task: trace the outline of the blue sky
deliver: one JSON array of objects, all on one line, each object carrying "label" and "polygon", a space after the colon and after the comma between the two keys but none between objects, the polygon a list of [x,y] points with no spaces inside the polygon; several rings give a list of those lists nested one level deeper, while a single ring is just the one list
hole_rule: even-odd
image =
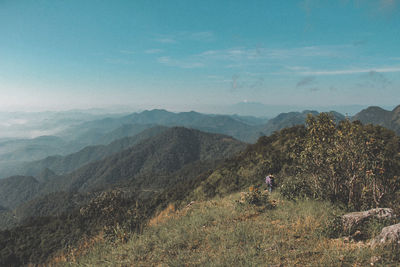
[{"label": "blue sky", "polygon": [[141,108],[160,107],[175,110],[206,110],[208,106],[228,105],[244,101],[278,104],[313,106],[355,104],[368,105],[400,105],[400,0],[360,0],[246,1],[170,0],[166,1],[40,0],[0,0],[0,109],[60,109],[128,105]]}]

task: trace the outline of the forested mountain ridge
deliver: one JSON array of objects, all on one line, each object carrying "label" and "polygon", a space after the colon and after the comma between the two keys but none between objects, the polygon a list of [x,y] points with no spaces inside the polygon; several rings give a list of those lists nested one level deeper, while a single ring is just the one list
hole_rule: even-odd
[{"label": "forested mountain ridge", "polygon": [[107,145],[102,145],[88,146],[77,152],[64,156],[50,156],[44,159],[32,162],[29,162],[21,164],[13,170],[9,170],[13,172],[18,172],[19,175],[32,176],[39,176],[44,169],[49,169],[56,174],[64,174],[72,171],[84,165],[101,159],[130,147],[146,139],[156,135],[167,129],[167,127],[157,126],[145,130],[136,135],[115,140]]},{"label": "forested mountain ridge", "polygon": [[196,130],[179,127],[173,127],[132,147],[99,161],[84,166],[68,175],[59,178],[52,181],[46,186],[46,190],[50,191],[55,189],[70,191],[70,190],[87,191],[100,187],[117,183],[127,182],[138,177],[157,177],[161,175],[168,175],[180,169],[187,164],[197,161],[217,160],[233,154],[244,148],[244,144],[230,137],[222,135],[204,133]]},{"label": "forested mountain ridge", "polygon": [[[254,143],[260,136],[269,135],[278,130],[296,125],[304,124],[307,113],[317,115],[318,111],[310,111],[282,113],[266,122],[257,118],[232,115],[212,115],[195,112],[186,112],[176,113],[163,110],[147,110],[142,112],[121,116],[116,116],[85,122],[78,125],[72,125],[58,136],[43,136],[33,139],[0,141],[0,177],[4,178],[13,175],[37,175],[41,168],[48,168],[58,173],[64,173],[76,169],[74,160],[63,159],[59,156],[68,155],[88,145],[108,144],[120,138],[136,135],[142,131],[157,125],[172,126],[184,126],[210,132],[226,134],[247,142]],[[359,120],[365,124],[370,123],[384,126],[400,134],[400,105],[391,111],[388,111],[378,107],[370,107],[361,111],[352,118],[352,120]],[[331,111],[337,121],[344,120],[344,116],[336,112]],[[29,161],[23,164],[25,171],[20,171],[22,163],[21,161]],[[91,160],[83,160],[83,165]],[[33,158],[37,162],[31,163]]]},{"label": "forested mountain ridge", "polygon": [[356,114],[351,120],[358,120],[365,124],[371,123],[369,124],[379,125],[383,126],[394,131],[400,136],[400,104],[391,111],[386,110],[376,106],[372,106],[365,109]]},{"label": "forested mountain ridge", "polygon": [[[107,225],[111,226],[118,222],[133,227],[139,226],[143,219],[138,214],[152,214],[158,206],[162,204],[173,195],[180,198],[186,196],[186,187],[192,183],[196,184],[203,173],[207,173],[222,160],[244,149],[246,145],[226,135],[204,133],[197,130],[178,127],[174,127],[163,132],[156,136],[149,138],[130,148],[97,162],[86,165],[72,173],[41,182],[31,177],[10,178],[3,180],[4,184],[12,181],[18,186],[17,180],[24,180],[31,181],[33,188],[39,188],[33,198],[29,199],[31,191],[25,193],[26,197],[14,211],[19,227],[4,231],[0,231],[0,262],[41,262],[66,244],[75,244],[85,235],[91,235],[97,233]],[[126,214],[140,200],[140,211],[132,213],[128,222]],[[5,193],[3,202],[8,203],[15,200],[9,194],[14,190],[8,187],[9,192]],[[114,195],[119,190],[126,192],[127,196]],[[9,221],[9,212],[5,211],[3,219]],[[44,247],[39,245],[39,239],[46,243]],[[25,248],[18,252],[14,249],[21,246]],[[48,234],[56,228],[57,230],[53,236]],[[12,238],[7,234],[13,232]]]},{"label": "forested mountain ridge", "polygon": [[[49,214],[53,209],[44,202],[54,202],[55,207],[63,204],[61,199],[72,196],[61,193],[64,197],[55,194],[49,197],[45,195],[55,192],[91,192],[95,190],[106,190],[113,187],[124,186],[129,186],[129,190],[141,190],[143,186],[155,190],[162,190],[166,186],[174,183],[178,180],[191,179],[199,173],[213,166],[219,160],[230,156],[245,148],[245,144],[228,136],[201,132],[197,130],[178,127],[171,128],[158,127],[148,130],[155,135],[151,137],[148,132],[141,136],[121,140],[112,145],[117,147],[126,145],[125,149],[117,149],[121,151],[95,162],[87,164],[68,174],[58,176],[48,169],[44,169],[36,179],[30,176],[16,176],[0,180],[0,205],[10,209],[14,209],[26,202],[25,208],[19,208],[18,218],[26,217],[26,211],[35,210],[37,214],[43,214],[42,208]],[[91,198],[74,195],[75,206],[80,205],[82,199]],[[132,146],[133,142],[139,143]],[[61,206],[58,210],[64,210]]]},{"label": "forested mountain ridge", "polygon": [[204,114],[192,111],[176,113],[158,109],[154,109],[132,114],[117,118],[107,118],[84,123],[68,130],[62,135],[69,136],[74,136],[74,138],[83,138],[85,141],[86,137],[92,136],[96,131],[98,135],[102,132],[107,131],[110,129],[116,129],[120,127],[135,124],[143,125],[147,124],[167,126],[169,127],[180,126],[216,133],[224,134],[232,136],[243,141],[247,141],[250,139],[247,135],[250,130],[251,132],[251,126],[228,115],[212,115]]},{"label": "forested mountain ridge", "polygon": [[[276,132],[270,136],[260,138],[256,144],[250,145],[243,151],[243,144],[227,136],[201,133],[196,130],[177,127],[168,130],[131,148],[96,163],[89,164],[68,175],[52,180],[44,191],[56,193],[35,199],[19,207],[17,211],[35,210],[40,206],[46,208],[37,210],[38,214],[48,215],[45,209],[51,210],[68,198],[68,203],[76,201],[79,208],[72,206],[59,216],[55,216],[26,219],[19,228],[0,232],[0,250],[3,259],[10,260],[13,256],[28,262],[43,262],[59,248],[60,243],[74,245],[85,234],[94,235],[106,226],[119,225],[128,229],[140,230],[147,220],[170,203],[182,206],[194,200],[207,200],[215,196],[224,196],[244,189],[249,186],[262,186],[265,174],[271,172],[276,174],[281,194],[288,199],[305,197],[329,201],[354,210],[379,205],[383,205],[395,208],[400,202],[400,197],[394,193],[398,190],[398,178],[395,174],[400,170],[400,159],[398,155],[400,140],[393,132],[378,126],[365,125],[347,120],[337,123],[330,114],[321,114],[315,117],[308,117],[307,126],[298,126]],[[355,170],[357,186],[353,186],[346,178],[349,170],[348,164],[357,164]],[[218,157],[209,154],[221,155],[232,149],[238,149],[238,153],[227,153],[230,158],[215,162],[210,160]],[[370,173],[376,173],[376,188],[370,191],[357,190],[361,188],[370,188]],[[72,194],[62,195],[56,192],[57,188],[70,189]],[[36,240],[48,240],[49,247],[39,247]],[[309,157],[320,157],[323,165],[315,165]],[[16,248],[29,244],[30,250],[6,250],[5,248]],[[146,198],[136,198],[142,190],[149,194]],[[57,229],[57,236],[48,236],[50,229]],[[331,159],[340,154],[340,161]],[[327,179],[317,179],[319,175]],[[234,143],[233,148],[226,145]],[[335,151],[328,155],[326,151]],[[379,162],[374,166],[370,162]],[[88,199],[86,194],[93,194]],[[337,190],[337,186],[341,186],[341,190]],[[217,145],[212,140],[218,140]],[[100,185],[107,185],[105,189]]]},{"label": "forested mountain ridge", "polygon": [[[26,141],[18,141],[22,150],[18,152],[13,150],[8,146],[9,154],[3,154],[5,161],[0,161],[0,178],[16,175],[30,175],[37,176],[42,169],[48,168],[58,174],[69,172],[84,164],[102,158],[95,155],[109,154],[116,152],[110,143],[122,138],[135,136],[149,128],[165,126],[169,127],[176,126],[183,126],[208,132],[226,134],[246,142],[253,143],[261,136],[270,134],[285,127],[289,127],[299,124],[303,124],[307,113],[317,114],[317,111],[290,112],[281,114],[267,122],[263,119],[252,117],[246,117],[235,115],[213,115],[194,112],[187,112],[175,113],[164,110],[150,110],[123,116],[118,116],[85,122],[71,127],[59,134],[60,137],[42,137]],[[29,149],[31,154],[25,154],[22,158],[19,153],[25,149]],[[11,144],[17,141],[8,141],[0,144]],[[337,113],[338,120],[345,117]],[[92,146],[105,145],[105,147],[94,147]],[[49,148],[42,149],[43,145]]]}]

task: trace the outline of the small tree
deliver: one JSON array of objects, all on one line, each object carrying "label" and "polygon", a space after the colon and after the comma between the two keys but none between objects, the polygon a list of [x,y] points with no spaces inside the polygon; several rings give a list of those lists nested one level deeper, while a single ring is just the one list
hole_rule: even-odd
[{"label": "small tree", "polygon": [[322,113],[315,117],[310,114],[307,119],[307,135],[301,144],[302,150],[297,157],[301,174],[306,177],[315,198],[326,199],[342,202],[352,209],[379,207],[383,198],[389,191],[393,193],[394,173],[387,173],[386,168],[390,166],[394,170],[399,170],[398,150],[399,144],[398,138],[393,134],[388,134],[389,131],[375,126],[364,126],[358,122],[351,122],[347,119],[336,125],[331,114]]}]

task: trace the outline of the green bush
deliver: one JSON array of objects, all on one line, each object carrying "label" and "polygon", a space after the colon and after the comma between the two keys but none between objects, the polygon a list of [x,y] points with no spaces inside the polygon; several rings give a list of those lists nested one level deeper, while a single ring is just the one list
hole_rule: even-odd
[{"label": "green bush", "polygon": [[289,176],[291,177],[286,177],[282,182],[280,188],[280,192],[282,196],[290,200],[295,200],[295,199],[312,197],[312,191],[306,179],[301,178],[303,177],[293,176]]},{"label": "green bush", "polygon": [[387,205],[391,203],[395,193],[399,190],[399,179],[397,175],[400,168],[400,157],[398,152],[400,148],[400,140],[395,133],[378,126],[367,125],[365,126],[358,122],[353,122],[346,120],[336,124],[333,117],[325,112],[315,116],[309,115],[306,122],[307,136],[298,142],[293,158],[298,165],[299,171],[310,185],[314,198],[324,199],[345,204],[347,208],[356,210],[365,209]]},{"label": "green bush", "polygon": [[336,238],[340,237],[344,235],[343,228],[343,224],[341,216],[335,214],[334,213],[328,221],[328,223],[322,230],[323,235],[329,238]]},{"label": "green bush", "polygon": [[269,192],[267,191],[262,191],[257,188],[258,187],[250,186],[248,192],[242,192],[241,195],[241,199],[239,200],[239,204],[242,205],[250,205],[270,209],[275,207],[275,202],[269,198]]}]

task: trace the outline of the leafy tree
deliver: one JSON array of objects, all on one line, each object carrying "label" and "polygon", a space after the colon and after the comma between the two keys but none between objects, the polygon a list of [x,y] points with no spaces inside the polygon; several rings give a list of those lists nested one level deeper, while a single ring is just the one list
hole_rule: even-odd
[{"label": "leafy tree", "polygon": [[[393,187],[398,179],[395,175],[395,170],[399,170],[399,139],[394,133],[378,126],[364,126],[358,122],[351,122],[347,119],[336,124],[332,116],[326,113],[322,113],[317,116],[309,115],[307,119],[307,134],[304,140],[300,140],[300,152],[294,156],[298,163],[299,172],[309,184],[313,197],[323,199],[342,202],[352,209],[368,208],[381,206],[385,196],[393,194],[398,185]],[[391,167],[391,171],[386,170]]]}]

